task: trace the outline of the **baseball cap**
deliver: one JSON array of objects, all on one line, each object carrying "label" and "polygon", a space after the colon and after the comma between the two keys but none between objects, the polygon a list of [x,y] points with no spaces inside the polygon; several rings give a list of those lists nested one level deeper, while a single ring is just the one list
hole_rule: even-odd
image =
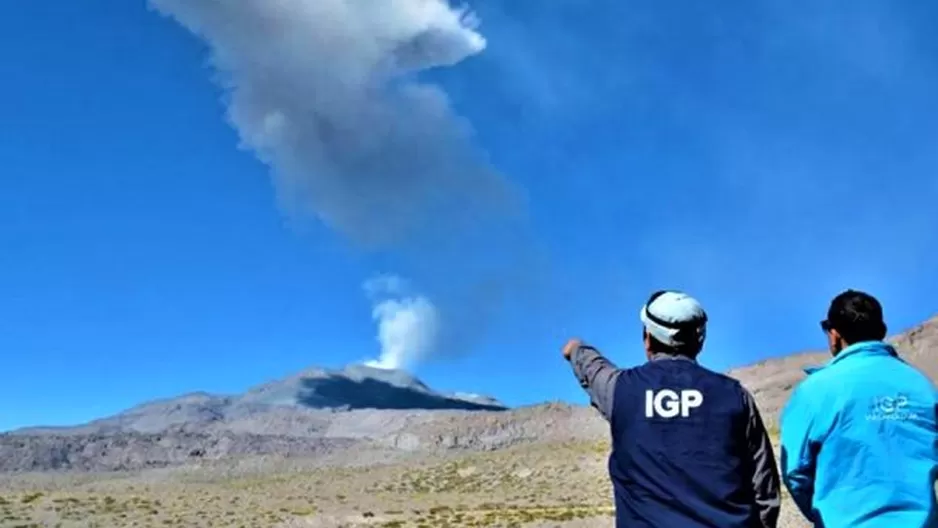
[{"label": "baseball cap", "polygon": [[671,290],[661,290],[652,294],[641,310],[640,317],[647,331],[656,339],[666,345],[673,347],[679,347],[695,344],[699,345],[704,342],[706,331],[707,315],[701,304],[694,298],[683,292]]}]

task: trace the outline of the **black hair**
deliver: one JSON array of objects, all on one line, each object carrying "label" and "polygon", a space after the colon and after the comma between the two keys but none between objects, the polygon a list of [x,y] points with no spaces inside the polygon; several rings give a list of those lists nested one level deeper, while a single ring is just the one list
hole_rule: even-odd
[{"label": "black hair", "polygon": [[822,322],[822,327],[826,330],[835,329],[848,345],[864,341],[880,341],[886,338],[887,327],[884,321],[882,306],[876,298],[864,292],[853,290],[847,290],[836,296],[831,303],[826,320]]}]

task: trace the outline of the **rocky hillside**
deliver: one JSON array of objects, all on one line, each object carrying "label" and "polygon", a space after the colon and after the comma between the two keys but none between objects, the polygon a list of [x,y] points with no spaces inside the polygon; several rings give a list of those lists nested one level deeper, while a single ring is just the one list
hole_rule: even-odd
[{"label": "rocky hillside", "polygon": [[157,433],[177,426],[193,432],[228,431],[239,433],[303,436],[343,436],[329,433],[334,427],[336,413],[344,411],[369,410],[383,411],[394,410],[418,411],[426,410],[502,411],[507,408],[494,399],[478,395],[446,394],[435,391],[404,371],[380,369],[359,365],[351,365],[342,370],[308,369],[283,379],[263,384],[238,395],[216,395],[205,393],[193,393],[174,398],[145,403],[115,415],[75,427],[35,427],[13,431],[17,435],[63,435],[112,434],[124,432]]},{"label": "rocky hillside", "polygon": [[[245,455],[328,456],[344,453],[350,464],[398,456],[461,450],[487,451],[528,443],[596,441],[605,438],[606,425],[591,408],[561,404],[545,404],[509,410],[495,400],[477,395],[444,394],[433,390],[405,372],[353,366],[340,371],[312,369],[252,389],[242,394],[225,396],[199,393],[143,404],[112,417],[70,428],[31,428],[0,435],[0,472],[59,470],[115,471],[170,466]],[[803,378],[803,367],[829,360],[826,352],[811,352],[768,360],[729,372],[753,391],[767,422],[772,425],[794,385]],[[938,378],[938,358],[930,351],[938,347],[938,316],[892,339],[904,357],[934,378]]]},{"label": "rocky hillside", "polygon": [[353,457],[387,456],[388,449],[395,453],[434,452],[461,449],[490,450],[538,440],[587,438],[601,435],[602,427],[590,409],[564,405],[546,405],[510,410],[492,398],[466,393],[448,394],[435,391],[405,372],[354,365],[339,371],[312,369],[253,388],[239,395],[192,394],[145,403],[118,414],[75,427],[32,427],[0,435],[0,472],[59,470],[111,471],[163,467],[243,455],[323,456],[343,450]]},{"label": "rocky hillside", "polygon": [[[728,374],[738,379],[752,391],[767,422],[774,424],[792,389],[804,376],[803,367],[825,363],[831,358],[827,351],[812,351],[766,360],[755,364],[731,370]],[[902,357],[919,368],[934,380],[938,380],[938,315],[925,322],[907,331],[890,338]]]},{"label": "rocky hillside", "polygon": [[559,404],[544,404],[510,411],[391,410],[369,409],[337,412],[273,408],[234,420],[172,425],[159,431],[140,431],[129,428],[97,430],[90,426],[52,434],[29,431],[0,435],[0,472],[63,470],[113,471],[163,467],[247,455],[324,456],[342,452],[351,463],[357,458],[376,460],[398,455],[433,454],[458,450],[489,451],[526,443],[588,441],[604,438],[604,422],[589,408]]}]

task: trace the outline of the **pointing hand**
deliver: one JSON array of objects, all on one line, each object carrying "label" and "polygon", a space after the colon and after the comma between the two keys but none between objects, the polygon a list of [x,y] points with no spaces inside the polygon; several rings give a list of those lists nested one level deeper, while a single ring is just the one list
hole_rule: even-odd
[{"label": "pointing hand", "polygon": [[574,338],[567,341],[562,350],[563,357],[569,361],[571,358],[574,352],[582,346],[582,339]]}]

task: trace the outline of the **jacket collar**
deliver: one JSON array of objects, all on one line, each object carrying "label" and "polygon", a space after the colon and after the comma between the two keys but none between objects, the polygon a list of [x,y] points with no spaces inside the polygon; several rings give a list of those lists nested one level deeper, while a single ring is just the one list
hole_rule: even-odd
[{"label": "jacket collar", "polygon": [[887,343],[880,341],[864,341],[849,346],[845,348],[836,356],[831,359],[825,364],[816,366],[810,366],[803,369],[809,375],[842,362],[851,360],[849,358],[883,356],[899,357],[893,346]]},{"label": "jacket collar", "polygon": [[696,363],[696,359],[688,357],[683,355],[658,352],[654,352],[649,360],[653,362],[669,360],[682,361],[687,361]]}]

